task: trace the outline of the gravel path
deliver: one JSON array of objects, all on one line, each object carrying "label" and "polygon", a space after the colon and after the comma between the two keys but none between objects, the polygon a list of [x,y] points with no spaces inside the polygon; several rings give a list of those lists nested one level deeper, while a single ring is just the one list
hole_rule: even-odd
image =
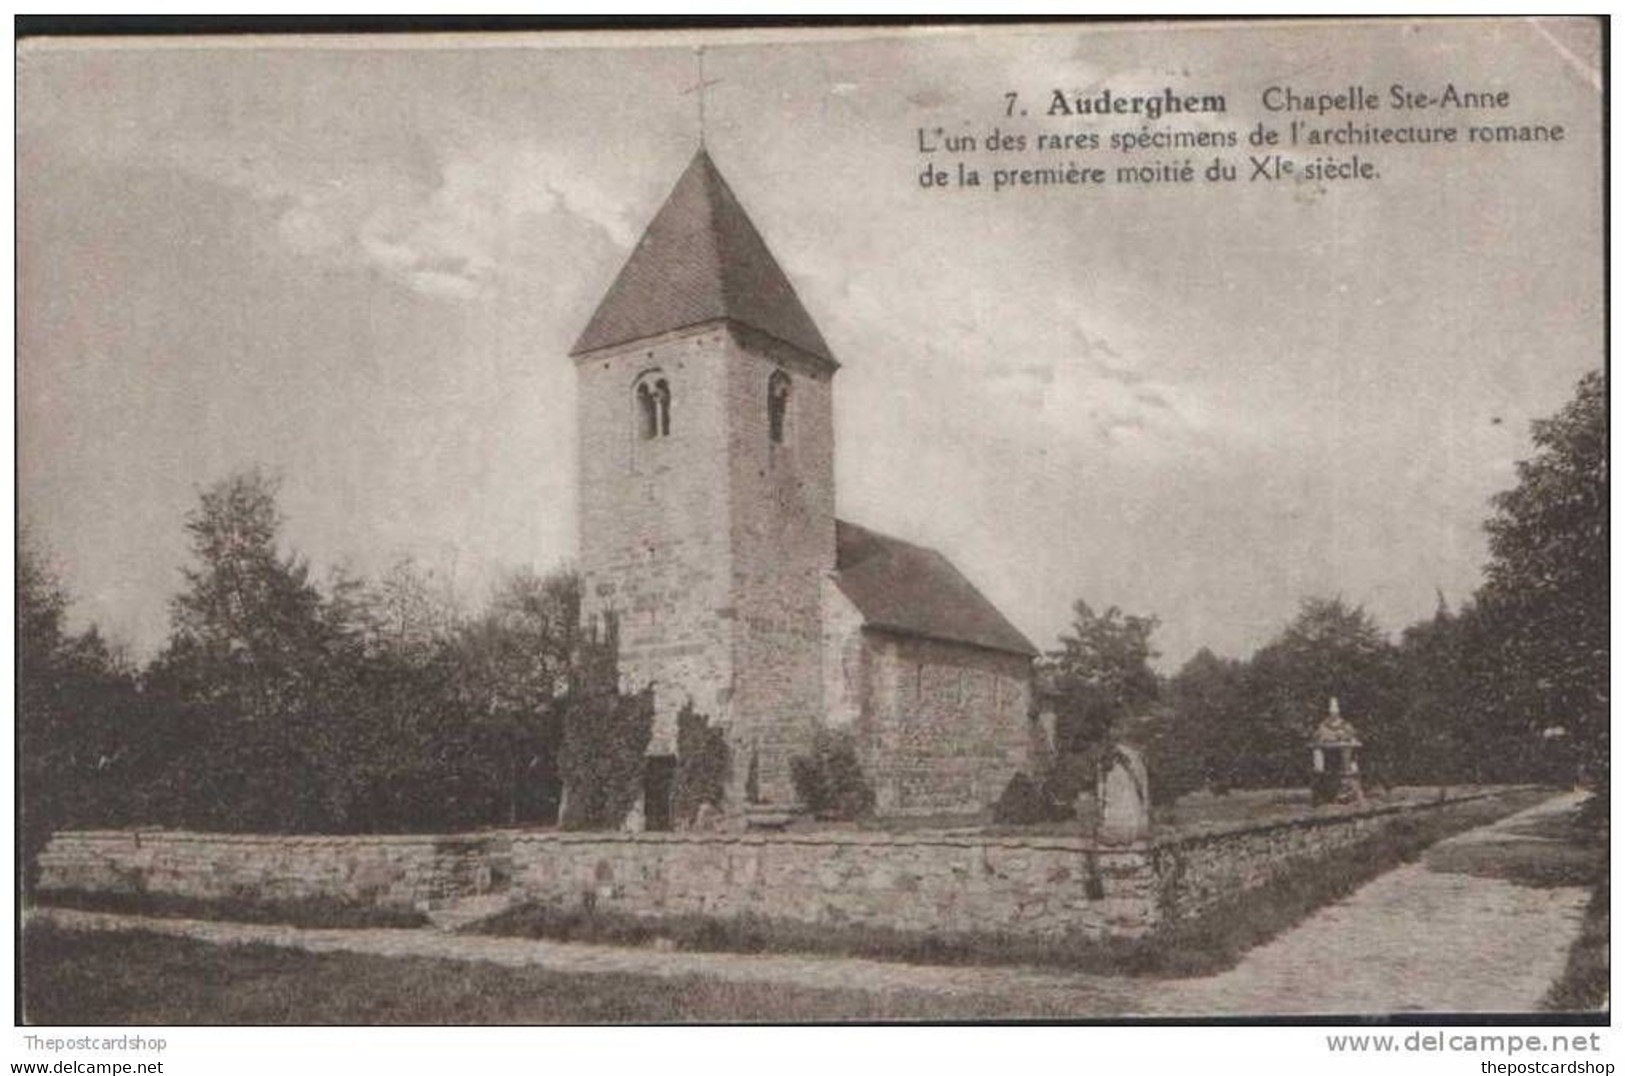
[{"label": "gravel path", "polygon": [[30,912],[28,918],[75,930],[102,931],[141,930],[223,944],[261,943],[311,951],[485,961],[511,967],[538,967],[565,973],[620,973],[667,978],[700,976],[766,986],[785,984],[816,988],[882,991],[904,990],[964,996],[1016,993],[1085,1015],[1132,1013],[1144,985],[1133,980],[1014,968],[927,966],[818,955],[687,952],[445,933],[434,929],[306,929],[285,926],[174,918],[144,917],[43,907]]},{"label": "gravel path", "polygon": [[[1532,1010],[1562,970],[1568,947],[1579,929],[1588,891],[1574,887],[1538,889],[1475,875],[1437,871],[1422,862],[1395,869],[1249,954],[1230,972],[1197,980],[1142,980],[1020,968],[936,967],[836,957],[683,952],[451,934],[434,930],[306,929],[285,926],[134,916],[50,908],[33,909],[29,918],[81,930],[143,930],[223,944],[262,943],[311,951],[485,961],[508,966],[531,966],[569,973],[623,973],[671,978],[702,976],[749,983],[1032,999],[1035,1010],[1054,1012],[1058,1005],[1080,1017],[1124,1015],[1224,1015],[1377,1013],[1416,1010],[1439,1012],[1519,1012]],[[1513,827],[1573,807],[1577,797],[1564,795],[1481,829],[1452,838],[1444,844],[1505,841]]]},{"label": "gravel path", "polygon": [[[1589,891],[1582,887],[1536,888],[1498,879],[1436,870],[1424,859],[1378,877],[1343,900],[1321,909],[1300,925],[1248,954],[1235,969],[1209,978],[1171,983],[1147,993],[1144,1012],[1160,1014],[1341,1014],[1413,1011],[1514,1013],[1533,1011],[1563,970],[1570,945],[1579,932]],[[1567,793],[1490,825],[1449,838],[1435,848],[1530,840],[1513,832],[1545,816],[1570,811],[1584,795]]]}]

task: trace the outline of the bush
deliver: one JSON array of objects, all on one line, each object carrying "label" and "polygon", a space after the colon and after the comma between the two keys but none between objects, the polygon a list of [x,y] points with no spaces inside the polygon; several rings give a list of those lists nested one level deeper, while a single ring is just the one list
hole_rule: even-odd
[{"label": "bush", "polygon": [[1048,802],[1055,804],[1062,817],[1070,817],[1074,806],[1080,795],[1094,793],[1103,749],[1097,746],[1088,750],[1065,752],[1058,755],[1040,783],[1042,797]]},{"label": "bush", "polygon": [[641,794],[646,754],[653,730],[654,702],[650,689],[631,696],[618,690],[617,637],[612,627],[605,642],[583,644],[565,705],[564,732],[559,759],[559,773],[565,789],[559,827],[568,830],[619,829]]},{"label": "bush", "polygon": [[1056,820],[1064,815],[1045,797],[1037,784],[1025,772],[1017,772],[1010,780],[992,808],[994,823],[1004,825],[1031,825]]},{"label": "bush", "polygon": [[641,794],[646,752],[653,728],[653,699],[650,691],[631,696],[616,693],[583,695],[570,700],[559,764],[565,791],[559,826],[567,830],[619,829]]},{"label": "bush", "polygon": [[820,732],[815,738],[810,755],[791,758],[791,778],[798,799],[805,808],[820,819],[848,821],[866,817],[873,811],[875,797],[874,791],[863,775],[855,743],[849,734],[842,732]]},{"label": "bush", "polygon": [[707,716],[697,713],[689,703],[677,715],[677,757],[673,805],[673,821],[679,829],[691,826],[703,805],[708,803],[720,809],[726,796],[726,786],[731,767],[730,754],[724,729],[710,726]]}]

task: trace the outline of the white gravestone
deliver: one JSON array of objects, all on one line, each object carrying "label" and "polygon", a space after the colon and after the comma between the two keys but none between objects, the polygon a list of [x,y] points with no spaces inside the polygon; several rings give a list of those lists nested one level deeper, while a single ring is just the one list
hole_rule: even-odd
[{"label": "white gravestone", "polygon": [[1151,827],[1149,785],[1147,771],[1139,751],[1127,745],[1115,745],[1103,762],[1102,775],[1097,786],[1100,809],[1098,835],[1101,840],[1112,843],[1128,843],[1148,837]]}]

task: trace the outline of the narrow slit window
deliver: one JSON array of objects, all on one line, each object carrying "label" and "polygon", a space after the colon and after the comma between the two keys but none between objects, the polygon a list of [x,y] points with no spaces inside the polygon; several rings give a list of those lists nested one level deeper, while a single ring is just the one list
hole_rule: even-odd
[{"label": "narrow slit window", "polygon": [[768,411],[770,439],[773,444],[783,443],[791,388],[789,376],[780,369],[771,375],[768,384]]},{"label": "narrow slit window", "polygon": [[670,436],[671,430],[671,394],[667,381],[663,379],[658,379],[655,384],[654,393],[657,412],[659,431],[659,436],[664,437]]},{"label": "narrow slit window", "polygon": [[650,440],[669,436],[671,428],[671,392],[667,381],[662,377],[646,377],[638,382],[635,391],[637,432],[640,440]]},{"label": "narrow slit window", "polygon": [[641,440],[651,440],[658,434],[658,416],[652,388],[648,383],[640,383],[636,389],[638,433]]}]

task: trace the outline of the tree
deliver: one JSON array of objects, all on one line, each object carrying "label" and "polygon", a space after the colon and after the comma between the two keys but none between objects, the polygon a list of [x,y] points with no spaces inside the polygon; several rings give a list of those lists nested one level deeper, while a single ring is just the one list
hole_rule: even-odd
[{"label": "tree", "polygon": [[1236,735],[1248,719],[1245,691],[1246,665],[1233,659],[1221,659],[1204,647],[1189,659],[1169,682],[1167,695],[1172,716],[1146,759],[1157,795],[1177,798],[1178,793],[1208,784],[1221,793],[1230,789],[1238,764]]},{"label": "tree", "polygon": [[255,468],[231,475],[201,492],[199,504],[187,518],[194,563],[184,571],[185,589],[171,601],[171,636],[150,670],[149,683],[173,711],[182,747],[166,781],[174,810],[196,824],[292,831],[324,828],[335,804],[324,801],[322,781],[340,755],[336,741],[344,726],[329,720],[332,676],[343,664],[332,660],[344,645],[302,560],[278,548],[282,519],[276,503],[277,482]]},{"label": "tree", "polygon": [[1364,742],[1368,769],[1380,775],[1395,762],[1392,733],[1399,707],[1397,665],[1393,648],[1363,607],[1347,605],[1341,598],[1310,598],[1303,601],[1298,614],[1282,633],[1254,656],[1245,679],[1244,721],[1237,728],[1234,776],[1239,783],[1254,787],[1301,785],[1308,761],[1307,738],[1326,711],[1330,697],[1339,697],[1343,714],[1354,723]]},{"label": "tree", "polygon": [[1504,645],[1479,603],[1469,601],[1453,613],[1441,598],[1434,616],[1404,629],[1398,651],[1403,700],[1390,745],[1398,778],[1410,784],[1518,782],[1551,778],[1547,747],[1508,707]]},{"label": "tree", "polygon": [[279,551],[279,535],[284,522],[275,500],[279,482],[255,468],[227,477],[200,493],[200,504],[186,519],[195,565],[182,570],[188,587],[171,602],[172,637],[169,646],[206,653],[216,660],[264,670],[288,671],[319,648],[325,640],[320,617],[321,598],[302,559]]},{"label": "tree", "polygon": [[32,534],[25,528],[19,532],[16,552],[17,735],[21,800],[17,866],[26,889],[36,880],[37,856],[52,832],[65,826],[114,822],[129,817],[135,745],[127,731],[138,709],[134,677],[127,662],[108,645],[94,625],[78,635],[69,635],[65,624],[70,598]]},{"label": "tree", "polygon": [[1060,647],[1045,657],[1039,670],[1057,710],[1056,747],[1060,753],[1075,753],[1109,738],[1115,726],[1144,709],[1159,697],[1159,681],[1149,662],[1159,655],[1151,646],[1151,637],[1158,625],[1158,618],[1126,614],[1114,605],[1099,615],[1081,598],[1075,602],[1072,632],[1059,637]]},{"label": "tree", "polygon": [[1600,370],[1581,377],[1572,400],[1554,416],[1533,422],[1534,456],[1517,464],[1518,484],[1493,498],[1494,515],[1487,521],[1491,556],[1478,600],[1501,649],[1501,692],[1506,710],[1531,738],[1549,728],[1564,728],[1600,791],[1601,817],[1606,817],[1609,771],[1609,663],[1608,440],[1606,382]]},{"label": "tree", "polygon": [[558,760],[573,657],[578,648],[581,592],[579,575],[565,567],[543,576],[527,568],[511,573],[499,583],[487,612],[462,627],[453,642],[454,694],[459,710],[469,717],[491,773],[496,774],[500,815],[510,824],[522,821],[552,821],[557,815],[561,789]]},{"label": "tree", "polygon": [[367,580],[341,568],[329,573],[324,614],[335,630],[350,636],[371,655],[387,654],[416,666],[434,662],[467,622],[451,587],[408,556],[397,559],[377,580]]},{"label": "tree", "polygon": [[[337,570],[318,588],[303,560],[282,547],[276,481],[251,468],[204,488],[186,522],[193,554],[172,604],[170,638],[138,681],[95,630],[70,638],[63,627],[68,596],[27,542],[18,548],[19,713],[31,854],[59,825],[136,821],[202,829],[280,832],[419,832],[553,819],[565,778],[574,781],[573,826],[618,826],[637,795],[652,724],[652,697],[619,693],[611,647],[586,647],[579,638],[580,580],[569,568],[543,575],[524,569],[504,578],[479,616],[465,616],[448,589],[408,559],[398,562],[375,581]],[[709,796],[702,765],[691,774],[691,792]]]},{"label": "tree", "polygon": [[63,628],[68,602],[67,594],[26,530],[19,532],[16,550],[16,647],[18,740],[21,804],[17,850],[18,872],[26,890],[31,889],[36,876],[38,854],[67,815],[60,792],[65,753],[70,751],[62,726],[65,715],[59,692],[60,660],[66,639]]}]

